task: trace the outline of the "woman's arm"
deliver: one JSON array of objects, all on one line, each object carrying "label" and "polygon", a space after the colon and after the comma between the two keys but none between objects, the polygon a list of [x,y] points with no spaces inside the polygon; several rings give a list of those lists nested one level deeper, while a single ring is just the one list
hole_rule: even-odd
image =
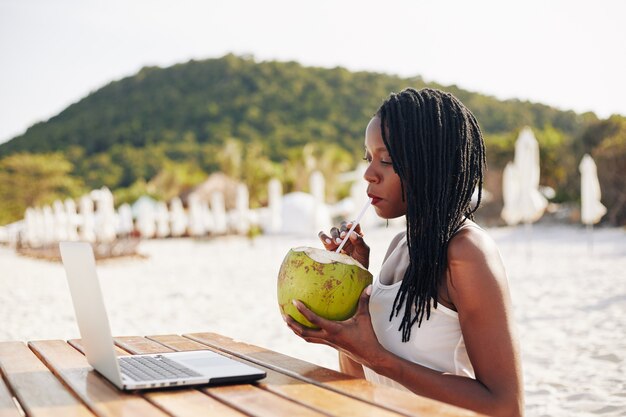
[{"label": "woman's arm", "polygon": [[472,228],[467,228],[459,233],[452,241],[448,251],[450,272],[448,289],[451,298],[457,309],[467,351],[475,372],[476,379],[488,389],[491,397],[523,415],[524,398],[522,368],[513,312],[506,274],[498,249],[493,241],[486,232]]},{"label": "woman's arm", "polygon": [[476,379],[442,373],[408,361],[384,349],[377,340],[372,328],[367,305],[369,297],[367,288],[362,295],[356,315],[343,322],[335,322],[322,319],[311,312],[301,303],[297,302],[296,306],[310,321],[319,326],[319,330],[305,329],[287,317],[287,322],[294,332],[310,342],[330,345],[351,358],[381,374],[397,381],[415,393],[491,415],[506,416],[518,416],[523,414],[523,393],[521,368],[513,328],[513,321],[505,274],[496,248],[487,235],[472,228],[464,230],[450,242],[448,254],[450,270],[448,290],[457,309],[466,347],[476,375]]}]

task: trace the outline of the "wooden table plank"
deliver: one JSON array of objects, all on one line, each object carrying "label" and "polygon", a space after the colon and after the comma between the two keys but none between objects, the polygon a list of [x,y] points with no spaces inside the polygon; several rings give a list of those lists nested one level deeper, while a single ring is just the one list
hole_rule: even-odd
[{"label": "wooden table plank", "polygon": [[168,412],[177,417],[219,416],[222,417],[247,417],[243,413],[234,409],[212,397],[200,391],[193,389],[181,389],[173,391],[164,390],[147,392],[143,394],[146,399]]},{"label": "wooden table plank", "polygon": [[202,390],[212,396],[247,414],[258,417],[291,417],[295,416],[302,417],[326,417],[328,414],[311,409],[299,403],[290,400],[254,385],[247,384],[241,385],[225,386],[206,388]]},{"label": "wooden table plank", "polygon": [[[319,411],[335,416],[361,416],[384,417],[399,417],[399,414],[359,400],[316,385],[312,385],[265,367],[268,376],[257,383],[260,387],[283,397]],[[150,336],[149,339],[154,340],[176,350],[185,351],[203,349],[205,345],[180,336],[170,335],[163,336]]]},{"label": "wooden table plank", "polygon": [[477,413],[441,402],[415,395],[409,392],[371,383],[363,379],[355,378],[339,372],[318,366],[305,361],[242,342],[220,335],[212,333],[196,333],[183,336],[198,342],[257,364],[306,382],[333,390],[409,416],[423,415],[443,417],[464,416],[480,416]]},{"label": "wooden table plank", "polygon": [[132,417],[136,416],[149,417],[165,417],[167,414],[140,396],[118,390],[115,386],[94,371],[82,354],[64,341],[57,340],[30,342],[30,347],[64,382],[95,414],[101,417]]},{"label": "wooden table plank", "polygon": [[15,403],[12,395],[5,383],[0,372],[0,417],[21,417],[21,415],[17,405]]},{"label": "wooden table plank", "polygon": [[[77,350],[84,355],[85,354],[81,339],[71,339],[66,342],[75,349]],[[129,355],[129,353],[123,349],[117,346],[114,346],[114,349],[117,356],[120,356]]]},{"label": "wooden table plank", "polygon": [[161,344],[156,343],[144,337],[136,336],[125,336],[121,337],[115,337],[114,340],[115,345],[132,354],[152,354],[173,352],[174,350]]},{"label": "wooden table plank", "polygon": [[71,394],[55,376],[35,355],[23,342],[1,342],[0,347],[0,371],[15,394],[21,406],[29,417],[93,417],[93,413]]}]

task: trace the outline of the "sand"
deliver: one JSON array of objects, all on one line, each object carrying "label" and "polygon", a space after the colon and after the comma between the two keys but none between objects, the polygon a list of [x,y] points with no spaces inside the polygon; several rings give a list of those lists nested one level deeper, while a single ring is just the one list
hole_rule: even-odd
[{"label": "sand", "polygon": [[[535,225],[530,233],[522,227],[487,229],[498,244],[507,269],[523,357],[527,416],[626,415],[626,231],[618,229],[598,229],[593,231],[593,249],[589,248],[587,232],[582,227]],[[288,249],[295,246],[318,245],[314,236],[261,236],[252,242],[246,238],[230,237],[209,240],[175,239],[144,241],[139,248],[146,258],[129,258],[100,262],[98,269],[114,335],[145,335],[212,331],[275,350],[337,370],[336,352],[328,347],[308,344],[298,338],[284,325],[277,307],[275,282],[279,266]],[[68,339],[79,336],[61,264],[17,256],[12,249],[0,246],[0,340]],[[388,241],[401,229],[396,226],[370,230],[367,237],[372,249],[372,272],[378,272]]]}]

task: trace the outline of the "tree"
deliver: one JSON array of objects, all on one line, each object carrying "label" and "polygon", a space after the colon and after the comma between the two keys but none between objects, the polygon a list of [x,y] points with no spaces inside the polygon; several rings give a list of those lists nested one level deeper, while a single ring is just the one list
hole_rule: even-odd
[{"label": "tree", "polygon": [[267,204],[267,189],[268,183],[272,178],[277,176],[279,170],[273,162],[268,157],[263,145],[259,142],[253,142],[245,148],[245,150],[241,166],[241,177],[239,179],[248,186],[251,206],[256,207]]},{"label": "tree", "polygon": [[612,134],[604,139],[594,150],[592,154],[598,167],[598,176],[601,188],[603,204],[607,207],[607,220],[614,225],[626,225],[626,118],[620,117],[613,117],[610,119],[615,128],[609,130]]},{"label": "tree", "polygon": [[64,199],[80,195],[85,190],[82,181],[69,175],[73,167],[60,153],[40,154],[19,153],[3,158],[0,162],[0,224],[6,224],[23,218],[25,210],[29,207],[39,206],[52,203],[55,199]]},{"label": "tree", "polygon": [[168,161],[164,165],[161,171],[147,183],[147,190],[152,195],[157,197],[158,199],[167,201],[177,196],[190,190],[195,186],[199,184],[206,179],[207,174],[200,169],[196,164],[184,162],[181,163]]}]

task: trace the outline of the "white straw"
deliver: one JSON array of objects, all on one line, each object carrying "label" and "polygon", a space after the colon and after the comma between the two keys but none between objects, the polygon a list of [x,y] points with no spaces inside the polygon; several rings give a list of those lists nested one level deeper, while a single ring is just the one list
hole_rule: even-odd
[{"label": "white straw", "polygon": [[339,253],[342,249],[346,243],[349,238],[350,235],[354,230],[361,219],[372,202],[373,200],[372,198],[368,198],[367,202],[366,202],[361,211],[357,217],[352,223],[352,225],[343,240],[339,246],[336,250],[336,253]]}]

